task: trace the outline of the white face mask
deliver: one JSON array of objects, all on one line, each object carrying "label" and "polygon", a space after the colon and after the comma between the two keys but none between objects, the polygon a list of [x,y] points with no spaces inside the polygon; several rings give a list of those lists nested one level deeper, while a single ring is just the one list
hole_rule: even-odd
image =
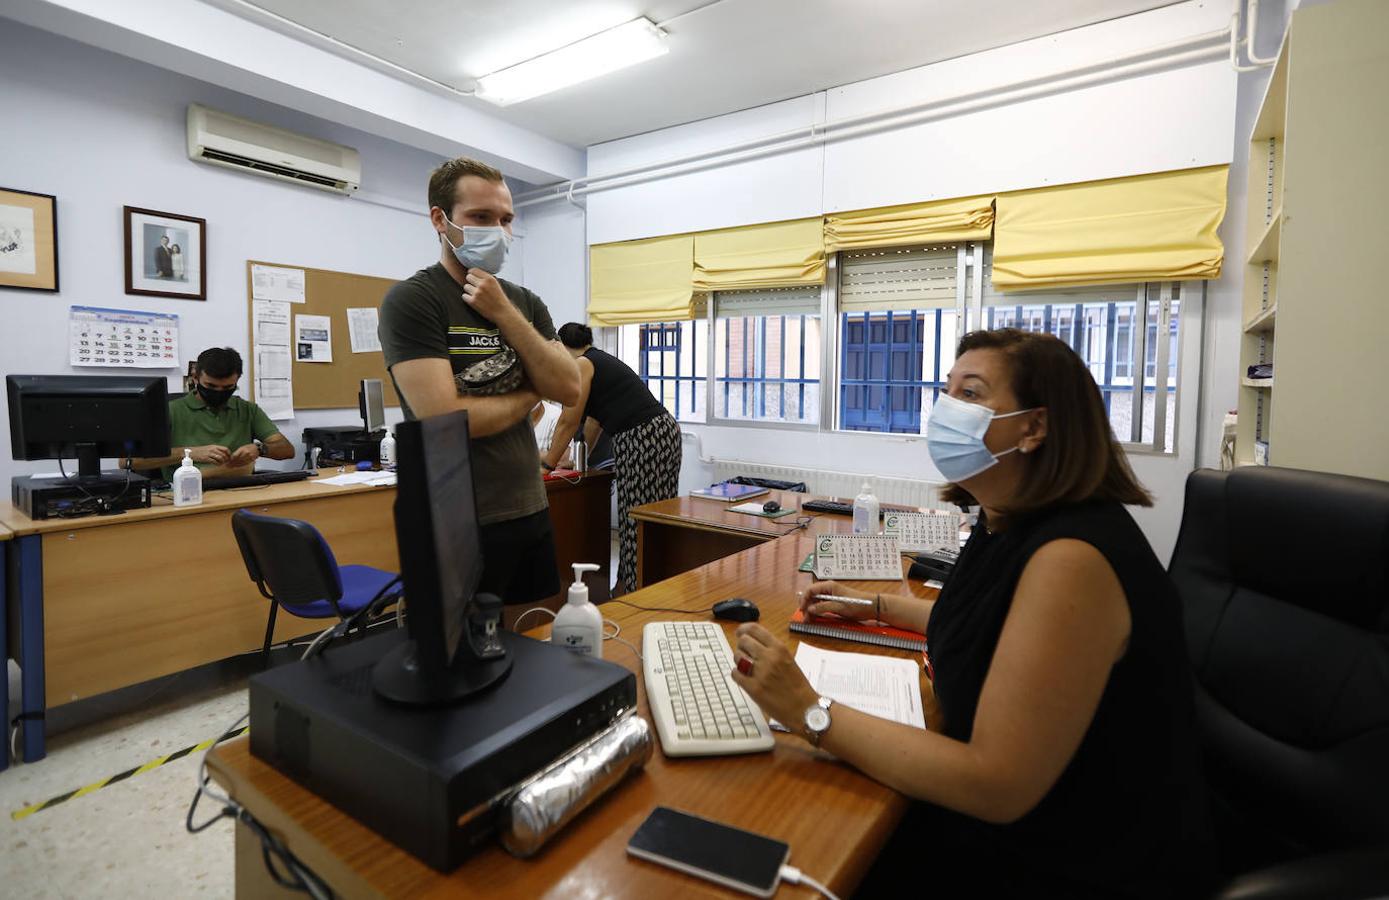
[{"label": "white face mask", "polygon": [[444,232],[442,237],[449,245],[459,263],[466,268],[478,268],[495,275],[504,264],[512,237],[502,226],[458,226],[445,216],[445,222],[463,233],[463,243],[455,246]]},{"label": "white face mask", "polygon": [[994,419],[1011,417],[1029,412],[1032,408],[996,415],[990,407],[964,402],[943,392],[931,410],[927,428],[927,447],[933,462],[942,475],[951,482],[958,483],[979,474],[997,464],[998,459],[1018,449],[1014,447],[995,455],[986,446],[983,438]]}]

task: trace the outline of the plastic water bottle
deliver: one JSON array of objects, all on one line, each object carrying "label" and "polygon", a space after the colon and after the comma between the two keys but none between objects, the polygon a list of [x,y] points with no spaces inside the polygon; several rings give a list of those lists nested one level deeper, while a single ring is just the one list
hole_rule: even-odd
[{"label": "plastic water bottle", "polygon": [[853,506],[853,518],[852,531],[856,534],[876,534],[879,530],[879,513],[880,505],[868,482],[864,482],[861,489],[861,493],[855,498]]},{"label": "plastic water bottle", "polygon": [[573,652],[598,658],[602,657],[603,629],[601,612],[589,599],[589,591],[582,579],[583,571],[598,571],[600,566],[588,563],[574,563],[574,581],[569,589],[567,603],[556,615],[551,634],[551,642]]},{"label": "plastic water bottle", "polygon": [[396,442],[390,429],[388,427],[380,443],[380,450],[379,455],[381,468],[388,471],[394,471],[396,467]]},{"label": "plastic water bottle", "polygon": [[203,503],[203,488],[201,472],[194,464],[191,458],[191,448],[185,448],[183,461],[173,475],[172,482],[174,506],[179,507],[197,505]]}]

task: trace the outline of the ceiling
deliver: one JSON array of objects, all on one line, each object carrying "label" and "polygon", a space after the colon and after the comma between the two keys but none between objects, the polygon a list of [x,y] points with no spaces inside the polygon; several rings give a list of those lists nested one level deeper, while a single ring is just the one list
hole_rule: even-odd
[{"label": "ceiling", "polygon": [[653,60],[507,108],[466,97],[458,99],[494,116],[577,148],[736,111],[1167,5],[1170,0],[657,0],[211,0],[214,4],[303,39],[304,32],[262,13],[268,12],[458,90],[471,90],[475,78],[643,15],[666,28],[670,53]]}]

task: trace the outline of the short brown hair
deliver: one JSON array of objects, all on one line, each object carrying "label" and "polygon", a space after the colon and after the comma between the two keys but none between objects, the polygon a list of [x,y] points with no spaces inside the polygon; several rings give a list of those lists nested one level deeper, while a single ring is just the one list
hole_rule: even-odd
[{"label": "short brown hair", "polygon": [[[1048,410],[1047,435],[1041,445],[1024,459],[1026,470],[1021,488],[1000,511],[1009,518],[1052,505],[1098,499],[1151,507],[1153,498],[1136,479],[1110,427],[1098,386],[1085,364],[1069,345],[1052,335],[1006,328],[968,333],[959,341],[956,357],[972,350],[998,350],[1010,369],[1011,386],[1021,409],[1044,407]],[[976,502],[960,485],[951,484],[943,495],[949,501],[966,506]]]},{"label": "short brown hair", "polygon": [[482,162],[464,157],[460,157],[444,163],[434,170],[431,174],[428,187],[428,201],[431,209],[436,206],[444,210],[445,214],[451,216],[453,207],[456,201],[456,186],[459,179],[465,176],[476,176],[491,182],[503,182],[504,178],[499,170]]}]

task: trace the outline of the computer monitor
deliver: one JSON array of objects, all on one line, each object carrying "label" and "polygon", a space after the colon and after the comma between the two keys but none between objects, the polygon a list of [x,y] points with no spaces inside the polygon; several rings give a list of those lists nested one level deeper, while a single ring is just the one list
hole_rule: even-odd
[{"label": "computer monitor", "polygon": [[100,460],[104,457],[163,457],[171,453],[169,411],[166,378],[160,376],[10,375],[6,376],[12,456],[17,460],[35,460],[77,458],[80,479],[101,479]]},{"label": "computer monitor", "polygon": [[360,381],[359,398],[359,408],[364,424],[364,430],[369,434],[382,430],[386,427],[384,405],[383,384],[381,379],[364,379]]},{"label": "computer monitor", "polygon": [[403,703],[429,705],[452,703],[495,683],[508,673],[511,663],[499,638],[502,604],[496,596],[476,594],[483,563],[472,476],[467,411],[459,411],[427,419],[404,422],[397,426],[397,496],[394,513],[410,640],[383,658],[373,670],[373,685],[382,696]]}]

